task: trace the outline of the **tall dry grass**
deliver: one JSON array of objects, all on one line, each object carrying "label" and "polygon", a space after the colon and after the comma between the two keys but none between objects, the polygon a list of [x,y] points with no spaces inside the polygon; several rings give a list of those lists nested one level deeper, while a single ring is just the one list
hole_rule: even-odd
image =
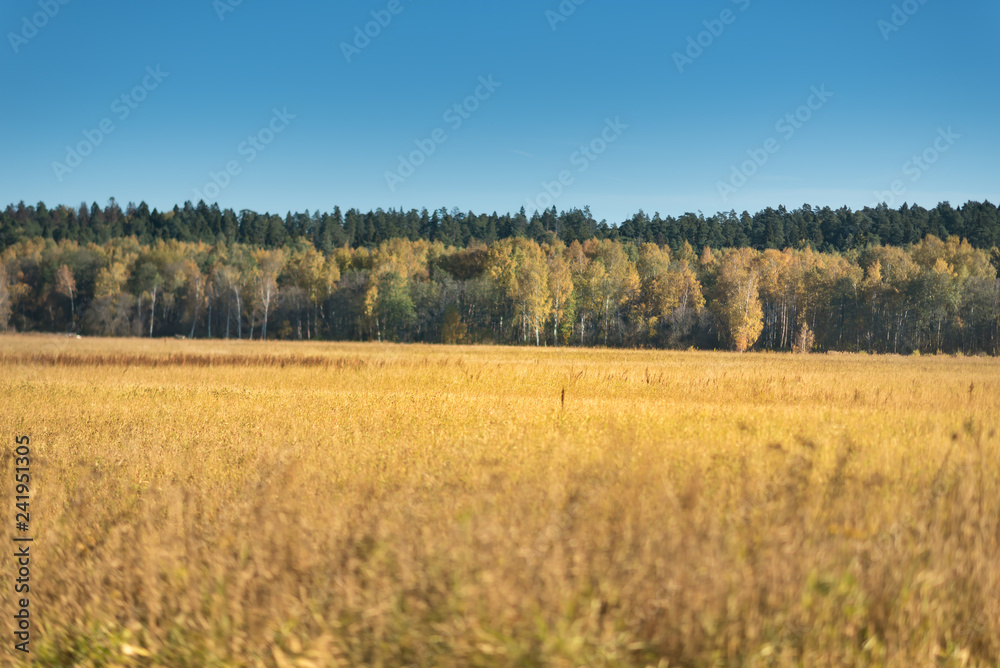
[{"label": "tall dry grass", "polygon": [[[10,507],[13,435],[31,434],[34,472],[33,660],[40,665],[647,666],[996,666],[1000,660],[1000,361],[991,359],[765,355],[411,346],[96,340],[17,336],[0,338],[1,488]],[[13,592],[0,586],[0,610],[13,610]],[[6,521],[0,539],[9,545],[13,527]],[[19,660],[6,644],[4,661]]]}]

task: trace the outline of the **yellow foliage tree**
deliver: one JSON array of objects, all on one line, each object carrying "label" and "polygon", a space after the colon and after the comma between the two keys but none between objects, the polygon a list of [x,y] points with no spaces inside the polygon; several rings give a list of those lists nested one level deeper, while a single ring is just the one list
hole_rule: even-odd
[{"label": "yellow foliage tree", "polygon": [[758,291],[759,281],[758,271],[756,267],[756,254],[752,249],[743,248],[728,251],[721,261],[718,286],[720,293],[718,308],[727,338],[738,352],[744,352],[750,349],[758,339],[763,328],[763,313]]}]

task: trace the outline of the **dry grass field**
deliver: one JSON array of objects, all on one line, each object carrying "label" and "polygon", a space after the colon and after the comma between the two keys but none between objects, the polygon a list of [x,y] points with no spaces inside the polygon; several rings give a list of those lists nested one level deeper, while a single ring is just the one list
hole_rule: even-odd
[{"label": "dry grass field", "polygon": [[[32,452],[32,652],[27,658],[39,665],[286,666],[997,666],[1000,657],[1000,360],[987,358],[889,357],[339,344],[68,339],[63,337],[0,336],[0,408],[4,553],[13,553],[14,437],[29,434]],[[13,559],[0,559],[0,590],[5,664],[25,661],[12,647]]]}]

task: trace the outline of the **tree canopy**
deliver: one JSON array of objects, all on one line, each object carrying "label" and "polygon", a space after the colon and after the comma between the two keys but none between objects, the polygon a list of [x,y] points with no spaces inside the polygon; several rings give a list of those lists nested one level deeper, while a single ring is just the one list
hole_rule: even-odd
[{"label": "tree canopy", "polygon": [[930,234],[944,239],[954,235],[967,240],[972,247],[982,249],[1000,246],[1000,213],[992,202],[968,202],[957,209],[945,202],[930,210],[905,204],[896,210],[885,205],[854,211],[848,208],[813,207],[806,204],[793,210],[768,208],[756,213],[728,211],[705,217],[701,212],[662,217],[657,213],[651,217],[642,211],[616,224],[595,220],[587,208],[558,212],[554,207],[528,216],[523,209],[513,214],[463,212],[457,209],[348,211],[288,213],[284,216],[219,208],[216,204],[187,202],[168,211],[150,210],[146,203],[128,204],[123,211],[113,198],[102,209],[96,203],[74,207],[16,204],[0,212],[0,251],[15,243],[36,237],[98,244],[129,235],[145,246],[157,240],[232,244],[239,243],[272,250],[297,240],[306,239],[323,254],[344,246],[373,248],[390,239],[426,240],[459,247],[517,237],[542,243],[557,239],[566,244],[595,238],[637,243],[650,242],[679,251],[685,242],[694,247],[773,249],[809,247],[819,252],[845,251],[880,245],[900,246],[917,243]]},{"label": "tree canopy", "polygon": [[932,235],[907,246],[871,245],[846,251],[819,252],[810,247],[774,249],[694,247],[686,241],[677,249],[656,243],[594,237],[568,243],[551,235],[541,242],[518,236],[463,247],[425,239],[392,238],[373,247],[342,245],[324,253],[307,237],[289,237],[277,248],[225,241],[141,240],[135,236],[115,237],[99,243],[36,237],[15,242],[0,253],[0,330],[77,332],[109,336],[183,336],[213,338],[377,340],[384,341],[730,349],[737,350],[837,350],[906,353],[917,351],[1000,354],[1000,252],[979,249],[955,235],[943,240]]}]

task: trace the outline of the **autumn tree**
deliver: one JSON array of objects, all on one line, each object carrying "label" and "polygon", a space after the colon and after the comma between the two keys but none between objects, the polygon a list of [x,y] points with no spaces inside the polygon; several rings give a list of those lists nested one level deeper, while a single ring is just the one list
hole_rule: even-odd
[{"label": "autumn tree", "polygon": [[[6,276],[0,291],[0,316],[19,331],[59,331],[80,323],[85,331],[108,335],[194,334],[204,325],[208,335],[236,335],[242,338],[244,321],[263,338],[380,338],[384,340],[633,345],[730,345],[734,348],[967,352],[1000,352],[1000,292],[995,255],[958,237],[928,238],[908,246],[870,246],[848,253],[819,252],[813,249],[719,250],[702,242],[725,237],[729,232],[703,228],[698,251],[657,216],[635,218],[630,224],[649,227],[639,238],[670,239],[672,246],[595,238],[564,244],[543,229],[544,244],[522,238],[456,248],[437,241],[396,238],[368,247],[341,246],[322,254],[311,242],[305,217],[295,219],[302,229],[283,238],[283,249],[218,242],[159,240],[144,244],[129,236],[88,243],[40,238],[17,240],[0,253]],[[472,223],[480,234],[494,227],[501,237],[513,229],[478,215]],[[141,207],[128,207],[122,224],[130,230]],[[445,211],[454,225],[466,224],[473,216]],[[551,227],[557,214],[550,210],[535,222]],[[429,218],[412,221],[417,229],[434,229]],[[684,224],[704,225],[707,219],[689,215]],[[821,227],[827,213],[819,210],[811,220]],[[271,228],[278,218],[260,217]],[[734,213],[725,224],[738,224]],[[703,310],[706,294],[712,308]]]},{"label": "autumn tree", "polygon": [[261,306],[263,310],[262,318],[261,340],[267,340],[267,328],[270,310],[273,301],[279,291],[278,278],[284,266],[286,259],[284,251],[280,249],[271,251],[261,250],[252,253],[257,265],[256,285]]},{"label": "autumn tree", "polygon": [[763,327],[762,319],[763,314],[758,292],[759,278],[755,252],[750,249],[733,249],[724,254],[719,266],[717,287],[718,293],[716,307],[721,320],[726,338],[737,351],[744,352],[750,349],[758,339]]},{"label": "autumn tree", "polygon": [[807,353],[811,352],[815,344],[815,335],[809,326],[805,311],[799,316],[799,322],[793,345],[793,351],[797,353]]},{"label": "autumn tree", "polygon": [[[310,245],[292,255],[286,268],[288,282],[297,289],[304,300],[307,308],[305,321],[306,329],[305,338],[310,339],[318,334],[318,324],[320,316],[320,308],[333,293],[340,276],[339,266],[333,257],[325,257]],[[296,299],[299,337],[301,339],[301,306]]]},{"label": "autumn tree", "polygon": [[8,278],[6,268],[1,258],[0,260],[0,330],[5,331],[7,330],[12,310],[11,298],[8,285]]},{"label": "autumn tree", "polygon": [[571,334],[575,305],[573,299],[574,288],[570,263],[566,256],[566,246],[560,241],[556,241],[552,246],[548,247],[547,263],[548,267],[549,291],[552,303],[553,342],[558,343],[567,343]]},{"label": "autumn tree", "polygon": [[87,320],[91,330],[105,336],[120,336],[130,334],[132,309],[136,301],[132,294],[123,290],[129,276],[129,269],[124,261],[112,261],[109,266],[102,268],[97,275],[94,292],[94,299],[87,314]]},{"label": "autumn tree", "polygon": [[75,307],[76,285],[74,274],[67,264],[61,264],[58,269],[55,277],[56,283],[56,289],[57,293],[62,295],[70,300],[71,310],[71,323],[75,323]]},{"label": "autumn tree", "polygon": [[448,344],[458,344],[464,342],[468,333],[468,326],[462,322],[461,314],[458,308],[454,306],[449,306],[445,312],[442,328],[442,342]]},{"label": "autumn tree", "polygon": [[164,280],[157,266],[151,261],[145,261],[136,269],[133,279],[136,290],[139,294],[139,303],[149,302],[149,326],[148,331],[150,339],[153,335],[155,320],[155,311],[157,299],[161,292]]},{"label": "autumn tree", "polygon": [[623,342],[624,318],[627,307],[639,296],[640,284],[639,275],[621,244],[605,240],[588,243],[592,257],[586,279],[586,292],[589,304],[599,322],[603,335],[603,343],[607,345],[611,329],[616,330],[619,336],[619,342]]},{"label": "autumn tree", "polygon": [[664,278],[669,270],[671,260],[669,248],[664,249],[653,243],[644,243],[640,248],[636,266],[640,281],[640,295],[638,306],[639,326],[643,329],[646,336],[651,339],[655,338],[664,310],[664,302],[663,286]]},{"label": "autumn tree", "polygon": [[549,289],[548,266],[545,255],[537,243],[532,240],[520,239],[508,239],[496,243],[491,247],[487,261],[489,274],[497,283],[511,304],[514,320],[520,323],[520,339],[526,342],[533,331],[536,345],[540,345],[544,324],[548,319],[552,303]]},{"label": "autumn tree", "polygon": [[222,264],[213,273],[213,281],[215,285],[215,292],[220,296],[225,295],[226,301],[226,319],[225,338],[229,340],[231,331],[233,302],[235,298],[237,306],[237,316],[239,320],[240,306],[240,296],[239,289],[240,278],[236,268],[228,264]]},{"label": "autumn tree", "polygon": [[407,280],[402,276],[392,271],[379,274],[378,279],[374,312],[379,333],[380,341],[384,333],[385,338],[397,341],[404,337],[415,318],[415,308],[409,292]]},{"label": "autumn tree", "polygon": [[651,243],[645,243],[639,250],[636,266],[640,281],[637,317],[641,320],[639,324],[649,340],[658,340],[668,345],[675,345],[690,332],[693,325],[693,316],[700,313],[705,303],[700,282],[686,259],[673,259],[668,248],[663,248]]}]

